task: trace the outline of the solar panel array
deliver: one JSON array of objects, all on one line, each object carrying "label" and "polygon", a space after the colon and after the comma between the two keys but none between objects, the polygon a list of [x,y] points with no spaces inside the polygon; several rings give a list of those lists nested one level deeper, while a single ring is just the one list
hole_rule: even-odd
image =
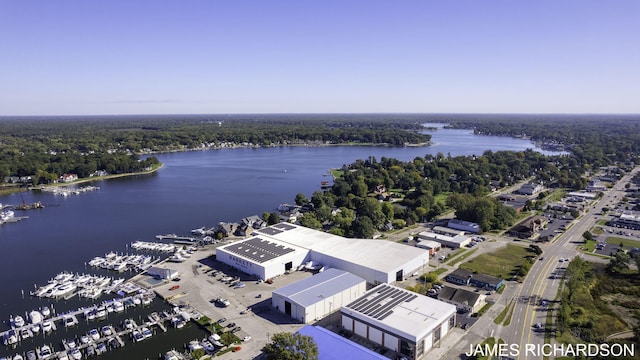
[{"label": "solar panel array", "polygon": [[258,263],[262,263],[294,251],[296,250],[283,245],[256,237],[249,239],[225,248],[228,251],[235,254],[252,260]]},{"label": "solar panel array", "polygon": [[268,227],[266,228],[260,229],[259,232],[269,235],[273,235],[272,236],[283,232],[273,227]]},{"label": "solar panel array", "polygon": [[272,226],[281,230],[286,231],[291,230],[296,228],[296,227],[287,223],[279,223],[275,225]]},{"label": "solar panel array", "polygon": [[393,313],[394,309],[402,302],[409,302],[417,298],[417,295],[404,290],[386,285],[382,285],[376,292],[366,295],[350,304],[346,307],[378,320],[382,320]]}]

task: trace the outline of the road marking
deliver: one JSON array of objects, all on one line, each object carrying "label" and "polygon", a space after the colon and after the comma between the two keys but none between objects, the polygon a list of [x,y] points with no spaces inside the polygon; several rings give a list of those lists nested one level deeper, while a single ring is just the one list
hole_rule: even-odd
[{"label": "road marking", "polygon": [[[535,290],[536,286],[540,287],[540,277],[544,274],[548,273],[548,269],[554,264],[557,259],[554,255],[542,267],[533,283],[530,295],[529,300],[525,306],[525,315],[524,322],[522,326],[522,333],[520,337],[519,346],[524,349],[523,339],[524,341],[524,336],[527,332],[529,330],[529,335],[527,341],[530,337],[530,330],[532,329],[526,329],[527,325],[527,320],[531,312],[531,316],[532,322],[534,318],[535,307],[535,303],[532,311],[530,308],[530,304],[531,298],[537,294]],[[524,283],[521,289],[521,291],[524,287]],[[528,325],[532,326],[533,322]],[[546,275],[544,279],[546,281]],[[520,358],[520,356],[517,357]]]}]

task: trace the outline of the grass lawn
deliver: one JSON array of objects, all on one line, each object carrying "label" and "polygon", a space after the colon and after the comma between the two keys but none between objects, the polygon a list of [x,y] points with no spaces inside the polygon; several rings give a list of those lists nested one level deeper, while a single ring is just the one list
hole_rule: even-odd
[{"label": "grass lawn", "polygon": [[460,268],[467,269],[479,273],[499,277],[504,279],[513,276],[517,272],[519,265],[530,261],[526,258],[533,255],[527,248],[515,245],[509,244],[508,245],[492,253],[483,254],[467,262],[460,265]]},{"label": "grass lawn", "polygon": [[594,250],[596,243],[596,241],[594,240],[587,240],[586,244],[584,244],[579,248],[583,251],[588,253],[592,253]]},{"label": "grass lawn", "polygon": [[334,178],[337,179],[342,177],[344,173],[344,171],[336,169],[331,169],[331,173]]},{"label": "grass lawn", "polygon": [[494,320],[495,324],[499,325],[504,324],[502,325],[507,326],[510,324],[512,312],[513,312],[514,304],[512,299],[510,302],[500,313]]},{"label": "grass lawn", "polygon": [[445,193],[441,193],[435,196],[434,198],[434,202],[439,203],[445,206],[446,208],[446,201],[448,197],[451,193],[449,192]]},{"label": "grass lawn", "polygon": [[640,249],[640,241],[625,238],[615,237],[609,237],[606,239],[606,243],[615,245],[619,245],[621,243],[623,244],[625,248],[639,247]]},{"label": "grass lawn", "polygon": [[453,266],[454,265],[463,259],[466,258],[476,250],[478,249],[476,249],[469,251],[465,248],[461,248],[457,250],[456,250],[454,255],[452,257],[451,255],[446,259],[445,264],[451,265]]}]

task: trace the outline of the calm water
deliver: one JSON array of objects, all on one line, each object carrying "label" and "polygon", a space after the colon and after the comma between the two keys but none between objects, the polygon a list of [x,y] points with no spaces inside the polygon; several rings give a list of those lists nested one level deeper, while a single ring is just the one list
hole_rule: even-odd
[{"label": "calm water", "polygon": [[[288,147],[261,149],[232,149],[164,154],[157,156],[166,166],[155,174],[96,182],[101,190],[67,197],[43,193],[16,194],[0,198],[3,204],[40,201],[46,205],[46,209],[24,212],[16,211],[16,215],[28,215],[30,219],[0,226],[0,332],[7,329],[10,316],[48,305],[49,301],[31,298],[28,294],[35,284],[42,285],[53,276],[62,271],[95,273],[85,263],[110,251],[129,252],[127,245],[136,240],[154,241],[156,234],[173,233],[188,234],[191,229],[203,226],[211,227],[221,221],[237,221],[246,216],[272,211],[281,203],[292,203],[297,192],[309,196],[319,189],[320,181],[331,179],[323,176],[328,170],[370,156],[395,158],[406,161],[429,154],[480,155],[485,151],[538,149],[529,141],[495,136],[476,136],[469,130],[440,130],[432,133],[434,146],[401,148],[375,147]],[[153,357],[198,336],[197,328],[164,336],[174,341],[158,340],[156,345],[129,344],[124,351],[135,351],[135,358]],[[53,303],[58,312],[91,304],[91,301],[73,300]],[[15,353],[0,345],[0,357]],[[29,350],[35,344],[26,344],[23,351]]]}]

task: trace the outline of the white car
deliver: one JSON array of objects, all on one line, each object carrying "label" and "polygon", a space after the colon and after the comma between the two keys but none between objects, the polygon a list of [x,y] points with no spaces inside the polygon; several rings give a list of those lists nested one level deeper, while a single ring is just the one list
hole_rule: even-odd
[{"label": "white car", "polygon": [[247,342],[247,341],[251,340],[251,336],[245,336],[242,340],[244,341],[242,342]]}]

